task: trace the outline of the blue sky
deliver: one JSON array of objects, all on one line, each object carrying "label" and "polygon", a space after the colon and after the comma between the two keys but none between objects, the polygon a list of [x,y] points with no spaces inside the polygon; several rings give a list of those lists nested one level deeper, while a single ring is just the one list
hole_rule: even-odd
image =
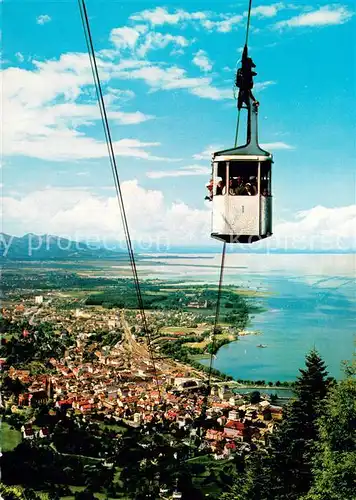
[{"label": "blue sky", "polygon": [[[130,223],[135,237],[145,239],[158,235],[183,244],[186,232],[191,243],[209,241],[210,208],[204,199],[210,168],[209,148],[232,147],[236,120],[236,102],[233,98],[232,84],[244,41],[247,2],[212,1],[166,2],[104,1],[87,0],[87,6],[105,94]],[[3,87],[4,91],[2,180],[3,186],[4,230],[10,233],[47,232],[77,237],[117,238],[120,233],[110,171],[95,99],[78,8],[75,1],[53,2],[2,0]],[[257,66],[256,93],[260,102],[260,140],[274,155],[273,186],[276,236],[298,235],[329,238],[337,248],[337,237],[355,248],[356,205],[355,200],[355,87],[356,18],[354,2],[312,4],[302,1],[294,3],[261,1],[253,3],[249,50]]]}]

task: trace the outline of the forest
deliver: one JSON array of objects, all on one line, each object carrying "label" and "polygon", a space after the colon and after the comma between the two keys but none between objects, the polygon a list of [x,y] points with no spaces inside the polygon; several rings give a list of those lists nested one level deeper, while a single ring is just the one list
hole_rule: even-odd
[{"label": "forest", "polygon": [[70,333],[64,329],[59,332],[55,330],[55,326],[47,322],[43,322],[37,325],[32,325],[26,320],[19,322],[13,322],[5,318],[0,318],[0,330],[1,334],[7,333],[1,338],[0,353],[0,357],[6,359],[6,365],[11,366],[18,367],[31,365],[42,366],[44,371],[49,365],[49,359],[52,357],[58,359],[62,358],[66,349],[75,343],[74,339]]},{"label": "forest", "polygon": [[[166,282],[156,282],[147,280],[141,283],[141,290],[145,308],[147,309],[195,311],[198,315],[210,316],[215,310],[217,287],[210,285],[180,286],[170,285]],[[86,300],[86,305],[99,305],[110,308],[113,307],[133,309],[137,308],[137,298],[135,286],[131,279],[122,279],[117,282],[116,286],[88,296]],[[256,303],[255,299],[246,298],[243,294],[239,294],[239,288],[228,286],[222,290],[221,301],[222,305],[221,312],[223,316],[221,320],[232,323],[238,321],[238,317],[246,316],[249,312],[257,313],[263,310],[260,305]],[[197,303],[201,306],[197,309],[189,304]]]}]

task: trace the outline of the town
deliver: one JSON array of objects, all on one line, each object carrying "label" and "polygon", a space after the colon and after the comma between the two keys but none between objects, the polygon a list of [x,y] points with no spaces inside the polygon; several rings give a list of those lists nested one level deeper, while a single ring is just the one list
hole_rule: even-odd
[{"label": "town", "polygon": [[[179,442],[185,443],[190,459],[203,455],[217,461],[230,461],[267,445],[274,428],[282,418],[282,407],[272,402],[270,396],[255,391],[246,396],[233,390],[238,384],[214,372],[209,383],[207,370],[192,358],[189,364],[174,357],[182,353],[182,346],[186,346],[187,352],[194,352],[195,343],[199,352],[211,342],[212,328],[208,321],[201,322],[200,307],[205,309],[208,304],[193,300],[189,310],[151,310],[146,313],[153,338],[153,355],[149,352],[139,311],[91,306],[68,307],[68,297],[64,293],[48,292],[44,295],[28,296],[17,302],[7,304],[2,311],[3,334],[1,347],[2,357],[3,396],[2,401],[3,423],[8,435],[17,436],[16,442],[56,443],[56,453],[69,450],[58,444],[58,429],[62,420],[70,418],[99,424],[104,433],[110,428],[112,442],[120,440],[129,432],[147,433],[147,428],[160,428],[166,435],[179,437]],[[220,330],[219,335],[230,340],[238,338],[236,327],[227,326]],[[114,472],[116,466],[113,454],[106,452],[106,461]],[[176,341],[179,347],[174,356],[165,355]]]}]

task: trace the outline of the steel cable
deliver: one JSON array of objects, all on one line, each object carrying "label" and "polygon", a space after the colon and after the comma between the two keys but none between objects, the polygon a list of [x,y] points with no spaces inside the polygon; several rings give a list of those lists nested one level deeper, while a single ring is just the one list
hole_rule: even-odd
[{"label": "steel cable", "polygon": [[124,231],[133,277],[143,328],[147,342],[147,346],[149,352],[160,401],[162,401],[160,388],[157,375],[157,371],[153,355],[150,331],[148,327],[137,269],[129,228],[118,171],[106,109],[98,68],[96,60],[95,52],[85,0],[78,0],[79,8],[88,52],[92,74],[96,91],[97,98],[107,146],[111,168]]}]

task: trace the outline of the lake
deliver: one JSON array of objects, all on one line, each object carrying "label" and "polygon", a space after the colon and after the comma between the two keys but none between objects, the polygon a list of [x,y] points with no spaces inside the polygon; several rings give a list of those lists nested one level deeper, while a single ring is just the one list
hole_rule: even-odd
[{"label": "lake", "polygon": [[[253,290],[258,294],[264,292],[265,296],[255,299],[268,310],[254,317],[249,329],[262,331],[262,336],[247,336],[220,349],[214,362],[214,367],[236,378],[249,379],[264,379],[268,381],[278,381],[293,380],[298,373],[298,368],[303,367],[305,354],[315,346],[327,364],[330,374],[338,378],[342,376],[341,360],[350,359],[355,348],[356,328],[355,318],[356,306],[356,256],[352,254],[343,255],[313,254],[240,254],[228,253],[226,257],[224,284],[232,284]],[[176,256],[173,260],[165,255],[149,256],[139,269],[151,278],[160,278],[176,281],[217,283],[221,256],[213,255]],[[265,349],[256,347],[261,343],[267,345]]]}]

